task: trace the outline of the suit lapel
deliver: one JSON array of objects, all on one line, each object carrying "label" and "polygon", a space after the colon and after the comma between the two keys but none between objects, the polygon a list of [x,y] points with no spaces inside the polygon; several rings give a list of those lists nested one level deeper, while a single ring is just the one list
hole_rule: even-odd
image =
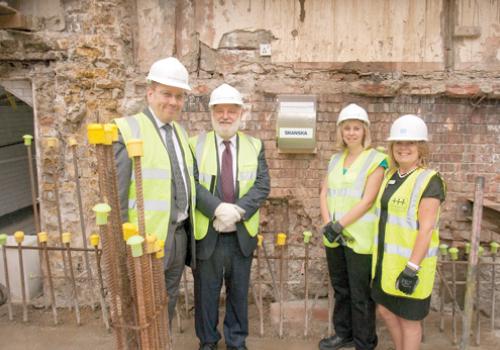
[{"label": "suit lapel", "polygon": [[155,128],[160,139],[165,148],[165,150],[167,150],[164,137],[163,137],[153,116],[149,108],[145,108],[143,111],[143,112],[149,119]]}]

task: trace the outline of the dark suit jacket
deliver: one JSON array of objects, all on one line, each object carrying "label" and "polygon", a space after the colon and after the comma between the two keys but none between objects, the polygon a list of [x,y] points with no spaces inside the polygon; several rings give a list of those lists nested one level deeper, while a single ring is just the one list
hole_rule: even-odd
[{"label": "dark suit jacket", "polygon": [[[118,142],[114,143],[114,154],[117,168],[117,172],[119,192],[121,212],[122,221],[128,221],[128,195],[132,172],[132,162],[128,155],[122,136],[120,134]],[[195,267],[195,242],[192,222],[194,218],[190,217],[186,224],[186,231],[190,237],[188,240],[188,249],[186,257],[186,264]],[[171,261],[171,254],[168,253],[173,245],[173,241],[176,227],[175,222],[176,213],[175,210],[175,205],[171,205],[172,210],[170,224],[168,228],[167,239],[165,243],[165,247],[167,255],[166,267]],[[208,191],[198,184],[198,173],[195,161],[194,163],[194,172],[196,187],[196,192]],[[152,122],[161,138],[165,142],[156,126],[157,125],[149,109],[147,107],[143,112]],[[186,165],[183,154],[183,164],[185,177],[188,173]],[[189,180],[186,178],[188,190],[190,192]],[[170,203],[174,203],[173,195]],[[172,195],[175,192],[171,191]],[[166,146],[164,143],[165,149],[166,151]],[[195,195],[190,193],[188,195]]]},{"label": "dark suit jacket", "polygon": [[[261,150],[258,156],[258,168],[255,182],[252,187],[243,197],[239,198],[238,190],[239,186],[238,181],[236,183],[236,204],[246,211],[242,220],[248,220],[261,206],[270,193],[270,180],[267,163],[265,157],[264,147],[263,144]],[[219,233],[215,231],[212,224],[215,210],[221,202],[222,195],[218,189],[221,187],[219,182],[214,189],[213,194],[206,190],[202,191],[198,191],[198,187],[202,187],[201,185],[197,186],[197,196],[196,201],[197,209],[211,219],[209,225],[207,235],[201,240],[196,241],[196,255],[198,259],[205,260],[209,258],[213,254],[218,238]],[[250,236],[242,221],[236,224],[237,230],[237,236],[241,252],[245,256],[252,254],[257,244],[257,238]],[[220,162],[217,158],[217,177],[220,181]],[[236,164],[239,151],[239,138],[237,138],[237,151]],[[213,156],[218,158],[218,154],[213,154]]]}]

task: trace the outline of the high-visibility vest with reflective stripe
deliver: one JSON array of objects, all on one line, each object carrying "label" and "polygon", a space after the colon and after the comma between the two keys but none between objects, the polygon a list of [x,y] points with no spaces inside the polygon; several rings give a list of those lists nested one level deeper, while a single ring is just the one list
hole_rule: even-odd
[{"label": "high-visibility vest with reflective stripe", "polygon": [[[239,198],[243,197],[250,189],[255,182],[257,174],[258,164],[258,156],[262,148],[262,144],[260,140],[244,134],[238,131],[237,146],[237,176],[238,192]],[[197,161],[199,174],[199,183],[213,193],[217,179],[217,165],[218,151],[216,143],[216,139],[214,131],[213,131],[190,138],[190,143]],[[208,232],[209,222],[211,220],[198,210],[195,210],[195,217],[196,225],[195,236],[196,240],[200,240],[204,238]],[[244,225],[248,232],[252,237],[257,235],[260,218],[259,209],[249,219],[244,221]]]},{"label": "high-visibility vest with reflective stripe", "polygon": [[[171,217],[172,183],[170,158],[156,127],[143,112],[133,116],[114,119],[117,125],[125,143],[132,139],[143,139],[143,157],[141,158],[146,231],[151,234],[155,233],[158,239],[166,240]],[[185,174],[189,180],[189,184],[192,194],[190,200],[191,217],[193,217],[195,204],[195,185],[193,173],[193,166],[194,162],[190,148],[186,131],[177,123],[173,122],[174,129],[183,152],[188,174]],[[133,171],[128,193],[129,202],[128,207],[128,216],[130,222],[137,224],[136,187],[134,172]],[[182,159],[180,159],[180,166],[183,166]]]},{"label": "high-visibility vest with reflective stripe", "polygon": [[[412,173],[396,191],[389,200],[387,222],[385,228],[385,239],[382,259],[381,286],[384,292],[391,295],[417,299],[424,299],[430,296],[433,288],[437,261],[439,241],[439,211],[436,221],[427,255],[420,263],[419,282],[413,294],[407,295],[396,289],[395,284],[397,278],[406,265],[411,256],[418,233],[419,226],[418,221],[418,209],[422,195],[433,176],[437,174],[434,170],[419,168]],[[378,196],[376,206],[377,213],[380,213],[380,202],[384,191],[395,170],[387,172]],[[372,278],[375,274],[378,254],[378,236],[376,236],[374,243],[375,248],[372,263]]]},{"label": "high-visibility vest with reflective stripe", "polygon": [[[333,155],[330,161],[328,169],[328,184],[327,203],[330,219],[334,221],[339,220],[360,201],[363,195],[368,176],[388,157],[384,154],[374,149],[367,149],[362,152],[349,168],[346,174],[343,174],[343,167],[344,161],[347,155],[347,151]],[[375,209],[373,205],[365,214],[353,223],[344,228],[343,234],[349,238],[346,244],[358,254],[372,254],[372,246],[376,228],[375,224],[376,220]],[[323,241],[325,246],[333,248],[338,246],[337,242],[331,243],[323,236]]]}]

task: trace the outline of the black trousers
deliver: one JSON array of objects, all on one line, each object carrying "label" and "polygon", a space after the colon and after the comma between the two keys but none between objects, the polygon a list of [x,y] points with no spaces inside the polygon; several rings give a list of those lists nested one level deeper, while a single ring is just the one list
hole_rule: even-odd
[{"label": "black trousers", "polygon": [[377,342],[375,316],[375,304],[371,298],[370,284],[371,278],[371,268],[372,254],[357,254],[351,249],[344,246],[334,248],[325,247],[331,284],[335,292],[335,301],[333,315],[333,324],[336,334],[342,338],[353,338],[357,350],[375,349]]},{"label": "black trousers", "polygon": [[248,334],[248,297],[250,273],[252,261],[252,254],[248,257],[243,256],[240,249],[236,232],[232,233],[219,234],[216,247],[211,257],[205,260],[198,260],[194,274],[195,312],[195,330],[201,344],[210,343],[216,343],[222,338],[217,328],[219,317],[219,300],[223,280],[226,287],[226,306],[224,322],[224,336],[226,345],[238,348],[246,345],[245,341]]}]

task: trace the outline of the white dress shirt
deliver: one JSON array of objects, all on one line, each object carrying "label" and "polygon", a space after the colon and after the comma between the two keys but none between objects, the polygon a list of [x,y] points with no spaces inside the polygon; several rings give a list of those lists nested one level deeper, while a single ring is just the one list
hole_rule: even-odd
[{"label": "white dress shirt", "polygon": [[[237,151],[236,146],[237,136],[235,135],[229,139],[232,158],[232,164],[233,182],[234,188],[236,188],[236,184],[237,178],[236,180],[237,156]],[[225,149],[225,146],[223,142],[224,141],[219,135],[215,134],[217,143],[219,164],[223,163],[222,162],[222,159],[223,153]],[[235,193],[236,195],[236,190]]]},{"label": "white dress shirt", "polygon": [[[180,163],[179,165],[180,171],[181,169],[183,183],[186,191],[187,199],[187,205],[184,211],[178,213],[177,222],[180,222],[188,218],[188,208],[190,201],[188,194],[189,194],[188,189],[186,183],[186,179],[184,171],[184,167],[183,156],[179,140],[178,140],[175,132],[174,131],[174,127],[172,123],[168,123],[172,126],[173,140],[174,146],[177,157]],[[161,134],[163,143],[165,144],[166,130],[162,127],[167,124],[163,122],[157,118],[153,110],[149,107],[151,113]]]}]

